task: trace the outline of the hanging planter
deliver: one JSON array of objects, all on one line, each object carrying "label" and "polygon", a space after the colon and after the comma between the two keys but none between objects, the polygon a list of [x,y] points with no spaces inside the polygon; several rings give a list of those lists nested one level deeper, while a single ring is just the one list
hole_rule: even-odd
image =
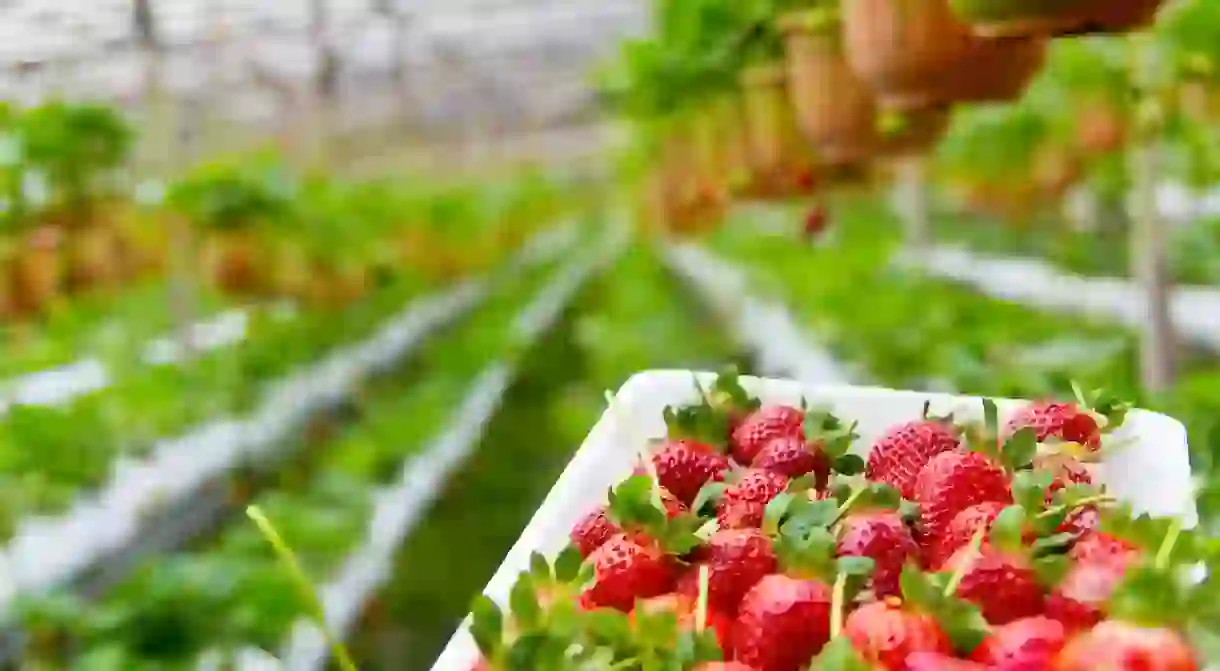
[{"label": "hanging planter", "polygon": [[836,20],[821,11],[805,11],[786,15],[780,18],[779,25],[784,34],[791,102],[796,111],[798,125],[815,150],[820,161],[830,164],[850,163],[865,160],[878,149],[879,141],[877,130],[875,98],[869,86],[855,74],[845,58]]},{"label": "hanging planter", "polygon": [[991,38],[1011,37],[1062,36],[1102,33],[1121,33],[1139,29],[1152,22],[1164,0],[950,0],[953,9],[962,20],[969,24],[976,35]]},{"label": "hanging planter", "polygon": [[19,311],[26,314],[40,313],[59,295],[62,288],[63,273],[61,260],[62,236],[60,231],[53,227],[43,226],[28,233],[12,261],[10,283],[13,294],[13,305]]}]

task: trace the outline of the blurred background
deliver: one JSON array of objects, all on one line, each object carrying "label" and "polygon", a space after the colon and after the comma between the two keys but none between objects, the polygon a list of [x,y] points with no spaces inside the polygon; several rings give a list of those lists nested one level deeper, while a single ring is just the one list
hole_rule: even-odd
[{"label": "blurred background", "polygon": [[1220,4],[1212,0],[1065,0],[1057,10],[1026,1],[929,0],[912,11],[899,0],[276,0],[0,0],[0,668],[43,670],[269,669],[322,670],[331,663],[306,601],[245,509],[256,503],[301,560],[331,624],[364,670],[427,670],[603,410],[606,396],[635,372],[654,368],[737,369],[822,384],[852,383],[1018,397],[1071,395],[1071,381],[1109,389],[1188,424],[1203,524],[1213,526],[1220,501],[1215,459],[1220,438]]}]

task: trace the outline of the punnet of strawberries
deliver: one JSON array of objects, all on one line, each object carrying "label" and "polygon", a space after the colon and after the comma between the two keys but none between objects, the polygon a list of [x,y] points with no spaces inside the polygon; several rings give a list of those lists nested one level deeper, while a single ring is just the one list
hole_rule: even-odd
[{"label": "punnet of strawberries", "polygon": [[1121,424],[1129,407],[1099,392],[1068,402],[1031,402],[1001,423],[996,404],[983,400],[982,422],[964,423],[923,412],[857,450],[855,424],[824,409],[762,404],[726,372],[692,406],[665,408],[668,437],[652,443],[631,477],[609,490],[607,506],[590,511],[571,531],[571,545],[551,562],[538,553],[512,589],[506,609],[481,596],[474,603],[471,631],[483,655],[474,669],[503,670],[796,671],[800,670],[979,671],[1185,671],[1202,668],[1194,634],[1220,630],[1220,590],[1197,573],[1217,556],[1216,544],[1173,520],[1135,516],[1089,475],[1109,432]]}]

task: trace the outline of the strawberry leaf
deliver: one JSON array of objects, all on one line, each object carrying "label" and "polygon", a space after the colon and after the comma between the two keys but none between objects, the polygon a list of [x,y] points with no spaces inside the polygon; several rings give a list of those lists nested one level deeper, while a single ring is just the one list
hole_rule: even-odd
[{"label": "strawberry leaf", "polygon": [[764,508],[762,528],[767,534],[774,535],[779,529],[781,524],[798,499],[796,494],[789,492],[783,492],[774,497]]},{"label": "strawberry leaf", "polygon": [[845,454],[834,459],[832,463],[832,470],[836,473],[841,475],[850,476],[857,475],[865,471],[866,463],[864,459],[858,455],[852,454]]},{"label": "strawberry leaf", "polygon": [[984,413],[984,429],[988,437],[999,436],[998,407],[990,398],[983,398],[982,402]]},{"label": "strawberry leaf", "polygon": [[697,494],[690,507],[691,511],[698,514],[718,503],[729,487],[728,483],[720,481],[711,481],[704,485]]},{"label": "strawberry leaf", "polygon": [[1038,557],[1031,565],[1040,584],[1049,591],[1058,585],[1071,567],[1071,562],[1067,556],[1060,554]]},{"label": "strawberry leaf", "polygon": [[846,636],[839,636],[829,642],[815,659],[810,668],[817,671],[872,671],[873,667],[864,660]]},{"label": "strawberry leaf", "polygon": [[806,538],[819,531],[825,531],[838,518],[838,503],[832,500],[815,500],[797,497],[788,508],[788,515],[779,528],[782,535],[798,538]]},{"label": "strawberry leaf", "polygon": [[1018,471],[1014,476],[1012,488],[1015,503],[1030,512],[1040,510],[1044,505],[1046,491],[1051,485],[1053,481],[1053,476],[1050,472],[1043,470]]},{"label": "strawberry leaf", "polygon": [[906,564],[902,570],[899,583],[901,594],[906,601],[922,611],[933,612],[942,597],[943,589],[932,581],[929,576],[913,564]]},{"label": "strawberry leaf", "polygon": [[513,620],[522,630],[532,630],[539,626],[542,620],[542,609],[538,600],[534,583],[530,573],[522,573],[515,582],[510,592],[509,603]]},{"label": "strawberry leaf", "polygon": [[1017,505],[1012,505],[1004,508],[994,520],[988,536],[994,546],[1004,550],[1011,551],[1019,550],[1022,546],[1022,539],[1028,519],[1025,509]]},{"label": "strawberry leaf", "polygon": [[991,632],[987,622],[978,606],[960,599],[949,597],[944,600],[935,616],[948,637],[955,651],[962,655],[969,655],[980,646]]},{"label": "strawberry leaf", "polygon": [[571,583],[577,579],[583,563],[583,559],[578,548],[573,545],[568,545],[557,557],[554,564],[554,578],[561,583]]},{"label": "strawberry leaf", "polygon": [[1037,452],[1037,435],[1035,429],[1028,427],[1024,427],[1016,432],[1006,441],[1001,450],[1002,463],[1011,470],[1024,469],[1030,465]]},{"label": "strawberry leaf", "polygon": [[471,607],[472,619],[470,630],[478,648],[486,657],[490,658],[498,654],[503,644],[503,628],[504,620],[502,611],[497,604],[485,595],[479,595],[473,602]]},{"label": "strawberry leaf", "polygon": [[724,654],[713,631],[708,630],[701,633],[694,631],[686,631],[679,634],[674,651],[675,661],[682,665],[678,668],[690,668],[701,663],[720,661],[724,660]]},{"label": "strawberry leaf", "polygon": [[535,552],[530,555],[530,567],[529,572],[539,584],[543,584],[550,582],[553,578],[552,569],[545,557],[541,553]]}]

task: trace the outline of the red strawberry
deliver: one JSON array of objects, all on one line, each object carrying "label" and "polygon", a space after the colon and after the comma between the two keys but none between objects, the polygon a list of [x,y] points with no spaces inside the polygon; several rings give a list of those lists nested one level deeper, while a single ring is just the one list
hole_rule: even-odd
[{"label": "red strawberry", "polygon": [[653,465],[659,484],[674,495],[679,501],[688,506],[693,502],[701,488],[709,481],[721,479],[730,466],[728,459],[709,445],[689,440],[666,441],[652,459]]},{"label": "red strawberry", "polygon": [[903,671],[988,671],[987,667],[970,661],[956,659],[944,654],[938,653],[919,652],[911,655],[906,659]]},{"label": "red strawberry", "polygon": [[924,467],[932,457],[944,452],[957,449],[961,443],[958,430],[951,422],[945,419],[928,417],[925,406],[925,418],[892,428],[874,443],[868,459],[865,474],[868,479],[888,484],[898,489],[904,498],[911,499],[915,497],[917,478]]},{"label": "red strawberry", "polygon": [[[670,613],[676,616],[680,631],[694,631],[697,626],[697,601],[682,595],[672,593],[639,601],[632,613],[632,622],[635,622],[635,615],[640,612],[655,615],[665,613]],[[732,628],[733,619],[712,608],[708,608],[706,625],[715,633],[722,650],[728,650]]]},{"label": "red strawberry", "polygon": [[1197,671],[1199,665],[1189,644],[1175,630],[1164,628],[1147,628],[1117,620],[1108,620],[1102,622],[1091,630],[1070,640],[1057,659],[1054,671]]},{"label": "red strawberry", "polygon": [[[587,515],[576,524],[570,535],[570,539],[580,552],[582,557],[586,557],[612,537],[622,531],[624,526],[631,531],[636,531],[631,524],[622,525],[615,523],[622,520],[611,519],[615,516],[605,507],[600,507]],[[670,520],[689,510],[666,489],[660,488],[660,499]]]},{"label": "red strawberry", "polygon": [[996,671],[1035,671],[1051,669],[1055,658],[1066,642],[1065,630],[1059,622],[1045,617],[1031,617],[1013,621],[1005,625],[993,628],[991,634],[971,655],[971,659],[986,665]]},{"label": "red strawberry", "polygon": [[695,668],[695,671],[757,671],[752,667],[740,662],[732,661],[730,662],[706,662]]},{"label": "red strawberry", "polygon": [[[708,566],[708,599],[712,606],[726,613],[735,614],[744,595],[764,577],[775,571],[777,563],[770,538],[757,529],[723,529],[713,535],[699,553],[699,564]],[[698,597],[698,582],[694,580],[684,580],[682,590],[687,596]],[[697,565],[688,575],[698,576]]]},{"label": "red strawberry", "polygon": [[981,453],[951,451],[936,455],[926,464],[917,481],[914,500],[921,505],[920,525],[928,543],[937,543],[960,512],[978,503],[991,502],[1012,503],[1012,498],[1009,475],[999,464]]},{"label": "red strawberry", "polygon": [[848,616],[843,632],[850,640],[865,661],[890,671],[902,671],[906,659],[914,652],[934,652],[947,654],[951,652],[950,640],[933,616],[918,613],[904,609],[900,599],[892,598],[863,605]]},{"label": "red strawberry", "polygon": [[976,553],[971,546],[964,547],[954,554],[944,566],[944,570],[960,570],[964,561],[969,563],[962,576],[955,595],[978,605],[987,621],[993,624],[1001,625],[1023,618],[1042,614],[1045,604],[1044,594],[1035,574],[1025,556],[1017,552],[1003,550],[990,543],[984,543]]},{"label": "red strawberry", "polygon": [[774,439],[784,437],[795,437],[803,441],[804,437],[803,427],[804,413],[798,408],[780,405],[762,407],[749,415],[733,430],[730,443],[732,456],[740,464],[751,465],[756,456]]},{"label": "red strawberry", "polygon": [[826,583],[816,579],[804,579],[781,574],[773,574],[764,578],[747,593],[741,604],[733,632],[732,646],[737,660],[761,671],[799,671],[815,656],[829,640],[832,590]]},{"label": "red strawberry", "polygon": [[595,584],[588,588],[582,598],[587,605],[594,607],[610,607],[626,612],[631,610],[637,599],[646,599],[667,593],[672,587],[675,577],[672,561],[657,544],[640,535],[619,534],[609,540],[594,552],[588,560],[594,565]]},{"label": "red strawberry", "polygon": [[1138,557],[1134,552],[1105,559],[1074,563],[1047,599],[1046,614],[1060,622],[1070,631],[1079,631],[1088,629],[1104,619],[1103,607],[1107,603],[1129,568]]},{"label": "red strawberry", "polygon": [[841,530],[837,544],[837,551],[840,556],[855,556],[872,558],[875,563],[872,584],[873,593],[880,597],[895,595],[899,593],[899,580],[903,567],[910,558],[918,556],[919,548],[898,512],[887,510],[866,510],[858,512],[851,512],[841,521]]},{"label": "red strawberry", "polygon": [[1095,452],[1101,447],[1101,432],[1097,420],[1090,412],[1074,402],[1039,401],[1028,405],[1019,410],[1010,418],[1005,427],[1005,435],[1011,435],[1021,428],[1034,428],[1038,442],[1047,442],[1055,439],[1070,443],[1080,444]]},{"label": "red strawberry", "polygon": [[722,529],[748,528],[759,528],[762,524],[766,506],[774,498],[785,491],[789,483],[789,479],[780,474],[758,469],[751,469],[744,474],[739,481],[728,488],[721,499],[717,511],[717,519]]},{"label": "red strawberry", "polygon": [[815,474],[819,487],[824,487],[829,475],[831,465],[828,456],[816,445],[810,445],[800,436],[787,436],[774,439],[759,452],[752,463],[753,467],[779,473],[790,478],[800,477],[809,474]]},{"label": "red strawberry", "polygon": [[935,544],[925,550],[925,562],[930,567],[940,567],[956,552],[967,545],[980,528],[990,529],[993,522],[1007,504],[999,502],[984,502],[967,508],[956,515],[944,534],[935,539]]}]

